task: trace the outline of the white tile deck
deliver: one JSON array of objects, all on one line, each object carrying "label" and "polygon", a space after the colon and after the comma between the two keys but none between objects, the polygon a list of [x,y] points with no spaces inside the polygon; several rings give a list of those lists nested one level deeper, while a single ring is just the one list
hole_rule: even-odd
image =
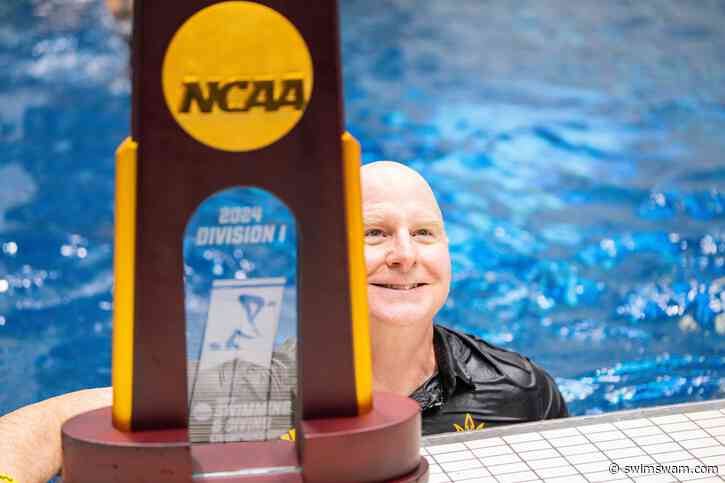
[{"label": "white tile deck", "polygon": [[[557,483],[588,483],[618,481],[634,481],[638,483],[664,483],[686,481],[698,483],[725,481],[725,400],[705,402],[585,417],[558,420],[434,436],[424,438],[421,454],[428,459],[430,466],[429,482],[502,483],[532,482]],[[677,468],[656,472],[652,466],[677,464]],[[611,473],[612,463],[628,469]],[[710,472],[706,474],[700,465],[710,465]],[[689,473],[682,472],[683,467],[689,467]],[[712,469],[718,470],[720,474],[713,474]]]}]

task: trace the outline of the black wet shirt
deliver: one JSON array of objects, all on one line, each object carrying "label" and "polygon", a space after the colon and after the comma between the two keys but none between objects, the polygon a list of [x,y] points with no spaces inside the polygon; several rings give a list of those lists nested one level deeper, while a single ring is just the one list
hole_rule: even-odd
[{"label": "black wet shirt", "polygon": [[434,329],[434,348],[437,366],[437,373],[412,393],[410,397],[418,402],[422,410],[422,431],[424,435],[446,432],[478,430],[501,425],[546,419],[566,417],[568,413],[565,402],[551,376],[524,356],[492,345],[474,336],[436,325]]}]

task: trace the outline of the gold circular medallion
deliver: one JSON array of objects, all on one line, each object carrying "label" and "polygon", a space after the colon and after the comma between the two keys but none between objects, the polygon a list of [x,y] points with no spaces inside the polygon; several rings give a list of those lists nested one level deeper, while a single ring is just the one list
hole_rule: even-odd
[{"label": "gold circular medallion", "polygon": [[182,129],[199,142],[224,151],[249,151],[265,147],[281,139],[299,122],[310,99],[313,81],[312,60],[306,43],[294,25],[278,12],[264,5],[245,1],[227,1],[204,8],[189,18],[174,35],[165,54],[162,70],[162,83],[165,101],[172,115]]}]

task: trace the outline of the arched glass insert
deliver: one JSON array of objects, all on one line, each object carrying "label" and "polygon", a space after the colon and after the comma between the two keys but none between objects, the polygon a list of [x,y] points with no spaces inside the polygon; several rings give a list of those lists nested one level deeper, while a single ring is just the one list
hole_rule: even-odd
[{"label": "arched glass insert", "polygon": [[297,233],[294,215],[275,195],[256,187],[236,187],[216,193],[202,203],[188,222],[184,238],[184,259],[189,401],[189,430],[191,443],[258,441],[285,437],[293,426],[293,411],[297,380],[296,363],[297,319]]}]

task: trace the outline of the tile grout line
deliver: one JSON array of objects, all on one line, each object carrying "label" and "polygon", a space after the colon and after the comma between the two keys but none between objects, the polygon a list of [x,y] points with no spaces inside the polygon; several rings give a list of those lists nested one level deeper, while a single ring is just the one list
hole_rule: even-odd
[{"label": "tile grout line", "polygon": [[[567,465],[571,466],[576,470],[578,475],[587,480],[588,480],[584,474],[574,464],[570,462],[566,456],[559,451],[559,447],[555,446],[549,439],[544,436],[549,443],[559,456],[566,461]],[[555,439],[557,438],[552,438]]]}]

